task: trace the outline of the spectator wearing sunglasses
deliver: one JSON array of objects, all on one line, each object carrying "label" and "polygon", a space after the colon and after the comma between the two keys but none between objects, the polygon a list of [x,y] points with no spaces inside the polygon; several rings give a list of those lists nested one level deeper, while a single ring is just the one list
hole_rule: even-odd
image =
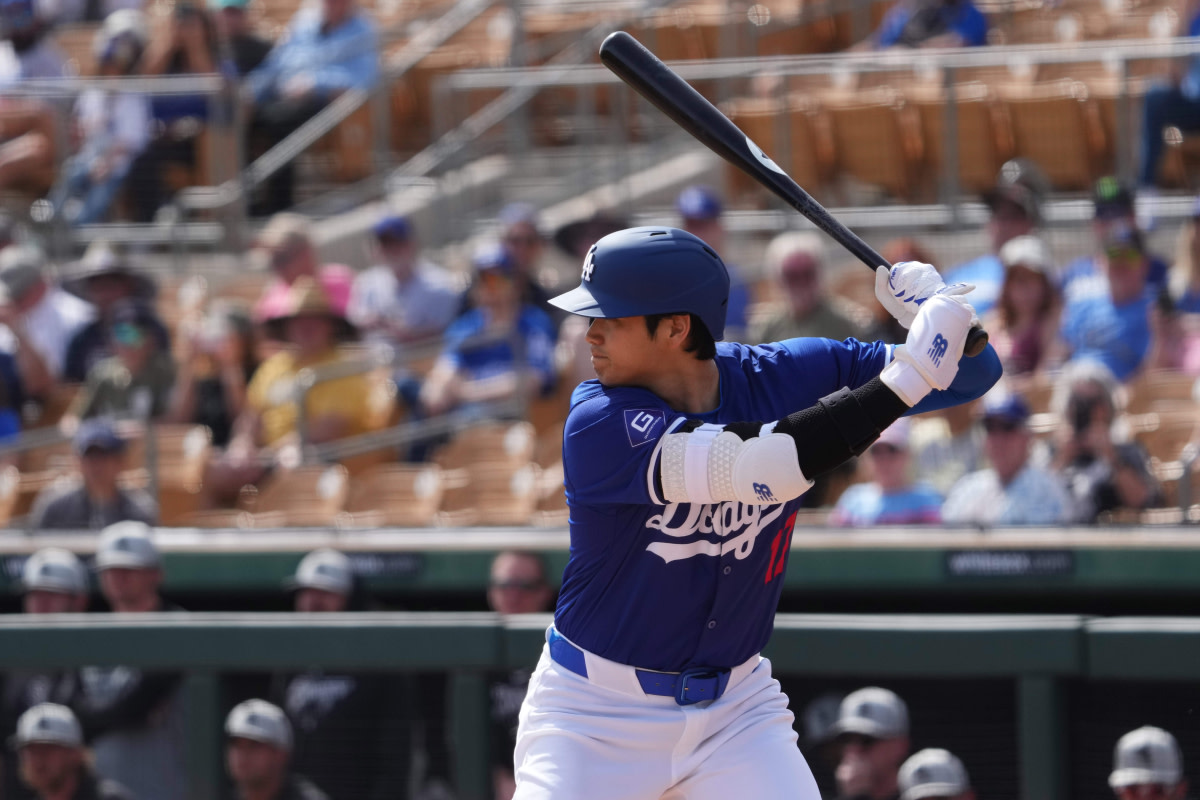
[{"label": "spectator wearing sunglasses", "polygon": [[170,353],[162,347],[155,333],[162,326],[149,304],[136,300],[127,300],[117,304],[112,313],[107,334],[115,354],[100,361],[89,371],[83,387],[68,415],[76,419],[104,416],[117,418],[156,419],[165,413],[175,377],[175,366]]},{"label": "spectator wearing sunglasses", "polygon": [[[560,309],[550,304],[549,300],[553,293],[547,289],[552,288],[559,280],[552,270],[542,270],[541,265],[545,239],[540,228],[540,223],[536,209],[528,203],[514,202],[503,207],[497,216],[500,243],[509,256],[513,266],[513,280],[523,304],[535,307],[547,315],[558,326],[568,316]],[[478,306],[478,297],[473,285],[461,296],[459,312],[464,313]]]},{"label": "spectator wearing sunglasses", "polygon": [[928,484],[915,482],[912,475],[912,458],[910,442],[910,421],[906,418],[902,418],[886,428],[866,454],[866,461],[872,476],[872,481],[850,486],[840,497],[830,516],[829,524],[843,527],[866,527],[880,525],[906,525],[935,524],[941,521],[942,496]]},{"label": "spectator wearing sunglasses", "polygon": [[[519,711],[526,694],[531,674],[530,668],[519,668],[489,676],[490,714],[490,749],[493,796],[496,800],[511,800],[515,789],[513,762]],[[492,562],[488,592],[488,602],[491,609],[500,614],[522,614],[550,612],[554,591],[547,582],[543,560],[533,552],[505,551],[498,554]]]},{"label": "spectator wearing sunglasses", "polygon": [[837,762],[835,774],[838,800],[897,800],[900,796],[899,774],[901,765],[910,751],[908,708],[904,701],[891,690],[872,686],[853,691],[842,700],[837,719],[830,729]]},{"label": "spectator wearing sunglasses", "polygon": [[989,395],[985,400],[981,423],[985,431],[984,449],[991,467],[965,475],[950,491],[942,508],[943,521],[952,524],[987,526],[1045,525],[1068,523],[1073,517],[1072,502],[1058,476],[1034,465],[1030,461],[1032,437],[1028,424],[1031,409],[1019,394],[1002,392]]},{"label": "spectator wearing sunglasses", "polygon": [[781,289],[781,303],[751,323],[747,341],[754,343],[774,342],[796,337],[822,337],[841,341],[847,338],[866,339],[866,327],[856,311],[827,296],[823,282],[827,259],[822,237],[812,232],[785,232],[775,237],[767,247],[764,259],[768,274],[775,276]]},{"label": "spectator wearing sunglasses", "polygon": [[1068,290],[1061,331],[1061,335],[1071,358],[1096,360],[1108,367],[1119,381],[1126,382],[1136,374],[1150,352],[1153,341],[1152,315],[1157,293],[1149,282],[1151,262],[1140,233],[1132,227],[1117,227],[1109,230],[1103,251],[1097,257],[1099,272],[1088,278],[1076,281]]}]

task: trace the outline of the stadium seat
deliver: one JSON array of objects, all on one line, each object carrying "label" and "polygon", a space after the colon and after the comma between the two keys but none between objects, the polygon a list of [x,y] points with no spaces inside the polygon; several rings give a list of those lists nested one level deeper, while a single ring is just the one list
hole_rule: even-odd
[{"label": "stadium seat", "polygon": [[830,93],[822,97],[822,103],[829,115],[836,163],[838,171],[863,183],[881,188],[893,197],[907,201],[915,199],[923,155],[919,120],[900,94],[887,87],[840,96]]},{"label": "stadium seat", "polygon": [[[1013,147],[1012,134],[1007,116],[995,95],[985,83],[969,82],[955,85],[955,108],[957,128],[958,166],[958,186],[963,193],[977,194],[991,188],[1001,165],[1011,156]],[[944,161],[947,138],[945,124],[947,96],[941,86],[913,86],[906,90],[906,99],[919,117],[924,146],[926,180],[939,181],[947,166]],[[935,185],[934,190],[930,195],[937,196]]]},{"label": "stadium seat", "polygon": [[540,499],[541,470],[536,464],[528,463],[515,469],[494,463],[465,467],[468,479],[463,485],[447,490],[442,499],[442,506],[437,515],[438,524],[451,527],[475,525],[529,525]]},{"label": "stadium seat", "polygon": [[1099,175],[1112,173],[1112,165],[1102,161],[1107,145],[1098,109],[1083,82],[1064,80],[1028,86],[1007,83],[996,90],[1004,102],[1012,125],[1015,155],[1030,159],[1041,167],[1054,188],[1060,190],[1086,190]]},{"label": "stadium seat", "polygon": [[8,465],[0,468],[0,525],[6,525],[15,516],[20,496],[20,474],[15,466]]},{"label": "stadium seat", "polygon": [[505,423],[493,422],[473,426],[458,433],[452,441],[436,450],[431,460],[445,469],[463,468],[482,465],[503,466],[510,469],[519,467],[532,461],[537,438],[533,425],[528,422]]},{"label": "stadium seat", "polygon": [[1200,415],[1200,406],[1197,406],[1193,393],[1196,381],[1194,377],[1181,373],[1163,370],[1144,373],[1126,385],[1126,411],[1132,414],[1156,411],[1168,412],[1177,408]]},{"label": "stadium seat", "polygon": [[423,527],[431,525],[439,508],[444,490],[444,483],[441,468],[435,465],[423,464],[389,464],[375,467],[354,478],[343,512],[337,516],[338,526],[355,528],[380,526]]},{"label": "stadium seat", "polygon": [[259,488],[250,487],[242,492],[237,508],[194,512],[183,517],[180,523],[199,527],[271,528],[278,527],[333,527],[345,503],[349,488],[348,473],[344,467],[335,464],[307,466],[274,472]]},{"label": "stadium seat", "polygon": [[[827,118],[813,100],[794,92],[785,101],[772,97],[739,98],[726,104],[724,109],[727,115],[769,156],[812,195],[820,199],[831,175],[833,164],[833,146]],[[761,202],[768,197],[761,186],[735,167],[726,164],[726,184],[732,199],[752,197]]]}]

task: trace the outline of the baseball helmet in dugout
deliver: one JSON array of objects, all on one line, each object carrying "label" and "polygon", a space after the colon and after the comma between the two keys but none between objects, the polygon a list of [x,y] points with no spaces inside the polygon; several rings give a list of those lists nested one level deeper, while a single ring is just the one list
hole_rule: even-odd
[{"label": "baseball helmet in dugout", "polygon": [[687,312],[697,315],[717,342],[723,338],[730,282],[727,268],[716,252],[698,237],[680,229],[658,226],[649,226],[621,230],[603,237],[592,246],[585,257],[580,286],[550,300],[553,305],[579,315],[596,318],[611,318]]}]

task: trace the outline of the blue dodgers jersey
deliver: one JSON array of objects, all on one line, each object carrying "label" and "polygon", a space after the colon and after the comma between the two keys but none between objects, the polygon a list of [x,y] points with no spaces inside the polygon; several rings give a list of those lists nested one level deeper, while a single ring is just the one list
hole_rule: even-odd
[{"label": "blue dodgers jersey", "polygon": [[691,666],[734,667],[762,649],[771,633],[799,499],[773,505],[749,506],[734,501],[712,505],[662,504],[654,489],[651,469],[660,437],[687,419],[722,424],[743,421],[775,421],[844,386],[858,387],[877,375],[890,358],[887,344],[797,339],[755,347],[719,342],[716,361],[720,376],[720,404],[713,413],[682,416],[649,390],[627,387],[605,388],[593,379],[576,388],[564,433],[565,488],[570,510],[571,547],[556,613],[555,626],[578,646],[614,661],[649,669],[680,671]]}]

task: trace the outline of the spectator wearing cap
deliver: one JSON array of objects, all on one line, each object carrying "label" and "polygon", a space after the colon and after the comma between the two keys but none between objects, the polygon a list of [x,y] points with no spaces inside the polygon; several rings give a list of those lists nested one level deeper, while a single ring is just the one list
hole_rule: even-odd
[{"label": "spectator wearing cap", "polygon": [[911,525],[940,523],[942,496],[926,483],[913,481],[911,466],[910,422],[903,417],[886,429],[868,450],[866,460],[872,476],[872,481],[852,485],[842,493],[830,515],[829,524],[843,527],[864,527],[882,525]]},{"label": "spectator wearing cap", "polygon": [[208,7],[213,16],[217,34],[224,56],[230,61],[237,76],[245,76],[261,65],[269,54],[273,46],[272,42],[257,35],[253,28],[249,10],[250,0],[208,0]]},{"label": "spectator wearing cap", "polygon": [[999,258],[1005,269],[997,304],[984,321],[992,343],[1001,359],[1007,377],[1026,376],[1055,367],[1062,362],[1063,348],[1058,336],[1062,309],[1054,264],[1049,249],[1041,238],[1034,235],[1022,235],[1009,240],[1000,250]]},{"label": "spectator wearing cap", "polygon": [[723,221],[723,204],[717,192],[711,187],[700,185],[691,185],[682,190],[676,200],[676,209],[682,221],[682,228],[701,239],[720,255],[725,262],[730,276],[730,287],[728,297],[725,339],[731,341],[738,341],[746,333],[750,300],[750,294],[743,277],[743,271],[728,259],[726,231]]},{"label": "spectator wearing cap", "polygon": [[247,388],[244,408],[235,423],[233,437],[223,456],[211,465],[204,483],[216,501],[232,499],[243,485],[256,483],[276,466],[293,464],[299,442],[299,426],[303,423],[307,443],[320,444],[366,432],[382,422],[371,406],[372,384],[364,371],[316,382],[304,395],[303,411],[297,397],[297,376],[305,368],[320,372],[347,362],[348,356],[338,348],[339,344],[355,339],[357,332],[331,300],[324,281],[302,276],[292,285],[286,306],[269,323],[270,334],[285,347],[261,363]]},{"label": "spectator wearing cap", "polygon": [[136,300],[128,300],[118,304],[112,311],[108,328],[108,338],[112,343],[114,354],[98,362],[89,370],[85,383],[63,421],[69,427],[72,420],[103,416],[117,418],[158,419],[165,413],[175,379],[176,369],[170,352],[162,349],[154,333],[162,325],[150,305]]},{"label": "spectator wearing cap", "polygon": [[[1095,277],[1104,275],[1107,252],[1114,246],[1121,246],[1135,239],[1142,240],[1135,204],[1135,191],[1114,176],[1105,176],[1096,181],[1091,192],[1094,211],[1092,224],[1093,252],[1069,263],[1063,270],[1060,280],[1065,301],[1070,302],[1079,291],[1086,294],[1094,289]],[[1147,250],[1145,254],[1147,261],[1147,284],[1155,293],[1167,289],[1168,267],[1166,261]]]},{"label": "spectator wearing cap", "polygon": [[[114,354],[111,336],[112,313],[125,301],[134,300],[150,306],[155,300],[157,289],[151,278],[144,274],[127,254],[120,253],[109,242],[97,241],[89,245],[82,258],[69,269],[62,284],[63,290],[90,303],[96,312],[95,319],[77,331],[68,346],[63,375],[68,383],[81,383],[86,379],[88,372],[96,363]],[[170,350],[170,339],[167,328],[156,318],[151,324],[154,337],[163,353]]]},{"label": "spectator wearing cap", "polygon": [[914,754],[901,765],[899,776],[900,800],[975,800],[975,793],[971,786],[967,772],[960,759],[948,751],[940,748],[927,748]]},{"label": "spectator wearing cap", "polygon": [[5,51],[0,59],[0,88],[25,80],[63,77],[66,72],[66,59],[54,42],[53,30],[56,20],[47,17],[45,5],[34,0],[8,0],[0,5],[0,23],[5,33],[0,52]]},{"label": "spectator wearing cap", "polygon": [[854,48],[879,50],[895,47],[914,48],[983,46],[987,44],[988,22],[983,13],[969,0],[899,0],[887,13],[877,30]]},{"label": "spectator wearing cap", "polygon": [[835,772],[839,800],[896,800],[899,796],[899,770],[909,751],[909,721],[907,707],[903,700],[890,690],[878,687],[867,687],[852,692],[842,700],[837,721],[832,725],[833,744],[838,752],[838,763]]},{"label": "spectator wearing cap", "polygon": [[1060,333],[1068,358],[1100,361],[1122,382],[1130,381],[1141,369],[1152,349],[1155,338],[1155,304],[1159,293],[1149,284],[1151,262],[1142,236],[1136,229],[1125,227],[1110,230],[1111,238],[1098,260],[1099,272],[1087,277],[1076,277],[1064,289],[1064,305]]},{"label": "spectator wearing cap", "polygon": [[[7,330],[0,340],[0,350],[13,354],[24,391],[32,396],[43,397],[53,389],[56,383],[63,380],[69,345],[75,335],[94,318],[94,311],[89,304],[56,286],[49,279],[50,266],[41,250],[31,245],[13,245],[0,250],[0,321]],[[0,375],[5,366],[0,363]]]},{"label": "spectator wearing cap", "polygon": [[354,279],[346,316],[363,334],[366,339],[393,345],[403,345],[440,336],[454,318],[458,305],[458,294],[452,277],[445,270],[422,257],[411,222],[404,216],[390,215],[380,219],[373,228],[377,265],[366,270]]},{"label": "spectator wearing cap", "polygon": [[143,490],[120,488],[118,478],[123,469],[126,444],[110,421],[99,418],[80,423],[73,440],[82,483],[50,486],[38,498],[31,513],[29,527],[34,533],[54,529],[79,530],[97,530],[122,520],[133,520],[153,524],[157,518],[156,503]]},{"label": "spectator wearing cap", "polygon": [[[375,672],[344,672],[315,669],[276,675],[272,682],[271,695],[295,725],[295,739],[291,760],[294,768],[310,778],[333,798],[383,799],[406,796],[411,764],[408,757],[411,747],[409,723],[413,713],[404,701],[410,689],[407,678]],[[348,557],[333,549],[320,549],[306,554],[285,587],[293,593],[293,608],[300,613],[331,613],[365,610],[366,598]]]},{"label": "spectator wearing cap", "polygon": [[254,327],[247,310],[232,302],[216,301],[209,309],[203,320],[181,338],[177,355],[178,371],[165,420],[171,422],[206,426],[211,432],[213,445],[222,449],[229,443],[234,423],[245,407],[246,391],[259,365],[255,343]]},{"label": "spectator wearing cap", "polygon": [[775,237],[768,245],[764,258],[767,272],[776,279],[782,292],[782,303],[752,325],[746,340],[753,343],[775,342],[797,337],[821,337],[840,341],[849,338],[866,339],[867,328],[861,311],[826,293],[823,281],[827,265],[827,256],[823,240],[818,234],[807,232],[785,232]]},{"label": "spectator wearing cap", "polygon": [[226,745],[226,765],[233,787],[232,800],[329,800],[329,795],[308,778],[292,771],[293,753],[293,729],[283,710],[264,700],[251,698],[232,708],[225,721]]},{"label": "spectator wearing cap", "polygon": [[477,248],[472,260],[475,276],[472,292],[476,306],[458,318],[447,331],[443,350],[421,390],[421,403],[428,413],[441,414],[460,407],[467,407],[486,415],[488,404],[526,400],[552,392],[556,377],[554,358],[556,332],[552,320],[537,307],[522,302],[515,278],[516,267],[509,252],[500,244],[492,243]]},{"label": "spectator wearing cap", "polygon": [[272,275],[254,309],[254,322],[268,326],[264,333],[271,335],[271,328],[267,323],[286,312],[290,301],[292,285],[301,277],[318,279],[328,291],[343,287],[331,293],[330,301],[339,312],[345,312],[354,275],[346,266],[334,264],[320,265],[316,246],[310,235],[313,221],[297,214],[281,213],[272,217],[255,241],[255,249],[266,256]]},{"label": "spectator wearing cap", "polygon": [[[370,91],[379,82],[379,41],[375,24],[354,0],[322,0],[314,7],[304,6],[293,16],[286,33],[261,65],[245,77],[244,90],[252,104],[250,122],[251,152],[259,153],[281,141],[343,92],[354,90]],[[292,206],[293,170],[290,161],[267,181],[265,197],[255,210],[267,214],[284,210]]]},{"label": "spectator wearing cap", "polygon": [[[548,302],[553,293],[549,291],[543,281],[554,283],[555,277],[551,271],[541,271],[538,266],[544,250],[544,240],[537,211],[530,203],[515,202],[502,207],[497,217],[501,246],[507,251],[513,267],[512,277],[522,304],[536,307],[548,316],[558,327],[568,315]],[[477,293],[475,289],[475,275],[472,275],[472,284],[461,295],[457,315],[461,315],[477,307]]]},{"label": "spectator wearing cap", "polygon": [[[526,667],[488,675],[490,703],[490,755],[494,800],[511,800],[515,791],[513,761],[520,708],[527,692],[531,671]],[[488,591],[488,605],[494,611],[502,615],[542,613],[551,612],[554,592],[546,579],[544,563],[536,553],[510,550],[498,553],[491,563]]]},{"label": "spectator wearing cap", "polygon": [[1074,519],[1073,505],[1058,475],[1034,465],[1031,460],[1032,436],[1028,427],[1030,409],[1021,395],[1002,391],[985,397],[981,423],[985,431],[984,448],[991,467],[966,475],[950,490],[942,509],[942,520],[952,524],[984,526],[1047,525],[1067,524]]},{"label": "spectator wearing cap", "polygon": [[[43,548],[30,556],[23,564],[20,586],[23,613],[39,615],[86,612],[89,600],[89,585],[87,571],[82,562],[71,552],[60,548]],[[3,692],[0,696],[0,726],[13,731],[19,717],[35,705],[46,702],[68,704],[76,691],[76,675],[74,670],[41,670],[18,669],[7,671],[3,676]],[[6,747],[3,757],[0,791],[5,798],[19,797],[22,793],[16,752]]]},{"label": "spectator wearing cap", "polygon": [[1120,409],[1120,386],[1111,371],[1098,361],[1081,360],[1066,363],[1056,380],[1051,400],[1051,409],[1057,418],[1054,435],[1051,468],[1059,474],[1070,495],[1078,522],[1094,523],[1102,513],[1126,510],[1140,510],[1153,507],[1162,501],[1162,489],[1153,473],[1149,457],[1139,444],[1127,440],[1118,424]]},{"label": "spectator wearing cap", "polygon": [[[186,721],[181,693],[182,675],[178,673],[146,672],[131,666],[80,667],[78,693],[72,704],[93,751],[97,772],[120,782],[140,798],[181,798],[187,795],[185,755],[186,743]],[[108,526],[100,533],[95,559],[101,593],[113,613],[130,614],[179,611],[183,610],[164,599],[160,592],[163,576],[160,552],[154,542],[151,528],[143,522],[125,521]]]},{"label": "spectator wearing cap", "polygon": [[1174,735],[1160,728],[1147,725],[1127,733],[1118,740],[1114,750],[1113,769],[1109,777],[1109,784],[1117,800],[1141,800],[1148,797],[1157,800],[1183,800],[1187,795],[1188,783],[1184,776],[1181,752]]},{"label": "spectator wearing cap", "polygon": [[[78,151],[63,165],[62,174],[48,198],[56,213],[71,225],[85,225],[104,221],[126,178],[135,159],[148,144],[152,108],[147,97],[136,92],[103,88],[88,88],[78,97],[73,114],[73,122],[80,145]],[[123,8],[110,14],[96,33],[93,45],[98,75],[102,77],[124,77],[136,74],[148,37],[146,19],[139,9]]]},{"label": "spectator wearing cap", "polygon": [[90,767],[85,748],[81,725],[69,707],[47,702],[33,706],[19,718],[12,742],[17,752],[20,779],[39,800],[132,800],[133,796],[122,784],[101,777]]},{"label": "spectator wearing cap", "polygon": [[948,270],[945,278],[947,283],[968,283],[977,287],[970,295],[971,302],[981,316],[990,311],[997,301],[1004,278],[1005,268],[998,254],[1010,239],[1033,233],[1042,222],[1041,204],[1049,188],[1049,183],[1040,169],[1027,159],[1012,159],[1002,166],[994,187],[982,196],[990,212],[986,228],[989,252]]}]

